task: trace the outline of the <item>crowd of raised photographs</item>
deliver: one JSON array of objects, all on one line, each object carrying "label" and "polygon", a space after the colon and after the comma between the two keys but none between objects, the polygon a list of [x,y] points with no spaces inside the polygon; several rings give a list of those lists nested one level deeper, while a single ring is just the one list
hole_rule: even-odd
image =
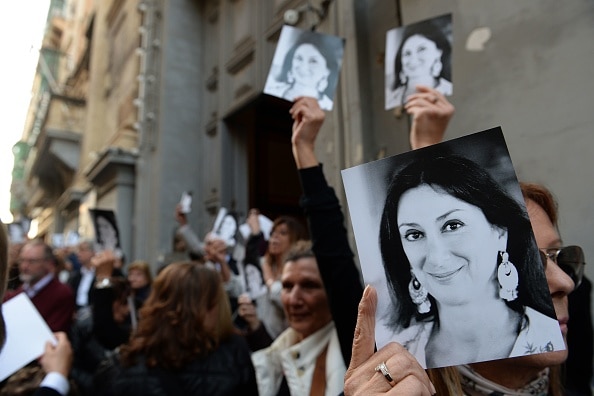
[{"label": "crowd of raised photographs", "polygon": [[[530,224],[543,260],[535,263],[522,259],[523,264],[543,265],[555,312],[541,306],[541,296],[522,300],[514,307],[506,306],[494,290],[487,303],[513,319],[513,328],[502,329],[502,336],[489,361],[426,370],[405,347],[393,342],[375,351],[374,326],[377,293],[373,287],[363,287],[344,223],[344,216],[333,188],[329,187],[315,153],[316,139],[326,117],[317,99],[327,100],[317,94],[312,97],[295,97],[290,113],[294,121],[291,143],[303,190],[302,204],[307,225],[289,215],[275,218],[269,238],[265,239],[258,222],[259,209],[251,209],[246,220],[251,232],[248,238],[241,238],[234,215],[225,220],[234,235],[232,239],[222,238],[218,230],[199,238],[178,206],[172,210],[179,225],[171,252],[153,274],[150,263],[136,257],[130,264],[110,250],[96,251],[92,240],[83,240],[69,250],[55,249],[40,239],[12,245],[0,227],[0,293],[6,300],[21,292],[27,294],[57,337],[57,344],[47,344],[44,355],[4,381],[0,394],[75,395],[314,395],[436,394],[447,395],[591,395],[592,359],[592,326],[589,302],[590,282],[583,277],[584,258],[580,247],[564,245],[557,229],[557,207],[551,193],[541,185],[521,184],[529,218],[511,204],[512,215],[499,213],[471,192],[460,192],[478,178],[490,193],[497,188],[478,170],[460,176],[456,194],[447,190],[452,184],[419,176],[412,165],[405,180],[417,177],[409,186],[396,176],[390,189],[379,236],[386,273],[396,293],[404,302],[393,326],[407,327],[415,319],[431,317],[420,347],[448,356],[449,322],[444,315],[453,306],[442,296],[443,286],[434,283],[424,268],[431,251],[412,244],[464,226],[459,219],[435,226],[430,212],[404,223],[417,225],[416,229],[391,223],[400,216],[399,207],[421,202],[461,203],[468,211],[468,222],[480,223],[476,231],[494,236],[497,244],[530,239]],[[412,117],[410,140],[413,149],[440,142],[455,110],[438,87],[444,84],[432,60],[437,86],[421,86],[406,95],[404,110]],[[557,322],[569,350],[555,344],[545,353],[522,356],[513,344],[541,321]],[[497,263],[473,262],[476,288],[495,288]],[[575,349],[589,351],[577,367],[586,367],[585,375],[577,376],[565,368],[576,366]],[[522,289],[529,290],[533,274],[520,265],[518,271]],[[469,168],[469,163],[450,157],[446,166]],[[460,286],[460,299],[471,302],[473,290]],[[586,330],[583,339],[572,339],[573,324]],[[584,311],[578,321],[568,321],[568,311]],[[578,285],[585,297],[574,301],[570,297]],[[420,300],[417,292],[421,285],[427,289]],[[58,278],[59,270],[68,275],[62,283]],[[4,324],[1,320],[0,342],[4,340]],[[484,249],[503,250],[490,245]]]}]

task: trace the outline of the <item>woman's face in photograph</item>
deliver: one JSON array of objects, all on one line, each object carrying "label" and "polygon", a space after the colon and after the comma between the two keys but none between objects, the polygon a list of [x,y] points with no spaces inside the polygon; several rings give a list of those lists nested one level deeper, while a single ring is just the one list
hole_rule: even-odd
[{"label": "woman's face in photograph", "polygon": [[442,51],[438,49],[434,42],[420,35],[413,35],[407,39],[403,46],[401,54],[402,66],[403,73],[410,78],[432,76],[431,70],[433,66],[441,57]]},{"label": "woman's face in photograph", "polygon": [[506,250],[507,232],[489,223],[480,208],[454,197],[443,191],[437,190],[428,185],[422,185],[405,192],[400,199],[397,217],[401,241],[412,270],[419,281],[440,304],[451,305],[461,305],[481,297],[494,298],[498,296],[496,276],[497,256],[499,251]]},{"label": "woman's face in photograph", "polygon": [[103,247],[106,249],[112,250],[116,248],[117,244],[117,237],[115,229],[109,221],[103,217],[97,217],[96,222],[101,236]]},{"label": "woman's face in photograph", "polygon": [[328,77],[329,71],[326,60],[317,48],[311,44],[301,44],[296,50],[293,57],[291,71],[292,75],[295,80],[296,84],[308,86],[317,90],[319,82]]},{"label": "woman's face in photograph", "polygon": [[226,241],[231,241],[234,237],[236,232],[237,226],[235,219],[230,215],[226,215],[223,219],[220,226],[219,225],[218,235]]}]

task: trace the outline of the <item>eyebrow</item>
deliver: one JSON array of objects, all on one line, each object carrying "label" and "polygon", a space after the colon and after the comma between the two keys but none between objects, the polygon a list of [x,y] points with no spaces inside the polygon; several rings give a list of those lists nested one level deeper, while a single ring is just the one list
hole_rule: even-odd
[{"label": "eyebrow", "polygon": [[462,211],[462,209],[453,209],[438,217],[437,218],[438,221],[442,221],[443,220],[453,213],[458,211]]},{"label": "eyebrow", "polygon": [[[462,211],[464,209],[453,209],[441,215],[436,218],[436,221],[442,221],[446,218],[453,213],[458,211]],[[399,228],[403,226],[418,226],[418,224],[413,222],[409,223],[403,223],[398,225]]]},{"label": "eyebrow", "polygon": [[538,246],[539,249],[549,249],[558,248],[563,246],[563,242],[561,238],[558,238],[549,243],[547,243],[547,246],[542,247]]}]

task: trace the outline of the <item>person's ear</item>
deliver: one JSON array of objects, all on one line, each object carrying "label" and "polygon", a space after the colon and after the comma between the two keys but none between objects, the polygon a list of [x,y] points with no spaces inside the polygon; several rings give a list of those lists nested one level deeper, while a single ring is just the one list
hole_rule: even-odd
[{"label": "person's ear", "polygon": [[293,77],[292,71],[289,70],[287,73],[287,81],[289,84],[293,84],[295,80],[294,75]]},{"label": "person's ear", "polygon": [[507,249],[508,231],[506,228],[493,225],[493,230],[497,233],[498,241],[498,247],[500,251],[506,251]]}]

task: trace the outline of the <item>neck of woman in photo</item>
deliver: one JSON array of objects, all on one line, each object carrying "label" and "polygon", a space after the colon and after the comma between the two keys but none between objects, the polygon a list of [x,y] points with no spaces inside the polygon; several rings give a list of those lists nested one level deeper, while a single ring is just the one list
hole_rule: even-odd
[{"label": "neck of woman in photo", "polygon": [[407,81],[407,89],[416,90],[416,85],[421,85],[428,86],[432,88],[436,88],[439,85],[440,79],[439,77],[434,77],[430,75],[425,75],[427,76],[409,77]]},{"label": "neck of woman in photo", "polygon": [[[485,340],[499,339],[501,343],[498,348],[512,349],[520,330],[522,315],[508,307],[502,299],[482,299],[470,304],[458,305],[447,305],[438,303],[439,326],[433,331],[447,339],[464,339],[468,344],[485,345]],[[478,333],[477,329],[486,329]]]},{"label": "neck of woman in photo", "polygon": [[323,93],[318,91],[317,87],[314,87],[308,84],[299,83],[298,81],[295,81],[292,86],[291,89],[295,97],[296,96],[306,96],[313,97],[317,99],[321,99]]}]

